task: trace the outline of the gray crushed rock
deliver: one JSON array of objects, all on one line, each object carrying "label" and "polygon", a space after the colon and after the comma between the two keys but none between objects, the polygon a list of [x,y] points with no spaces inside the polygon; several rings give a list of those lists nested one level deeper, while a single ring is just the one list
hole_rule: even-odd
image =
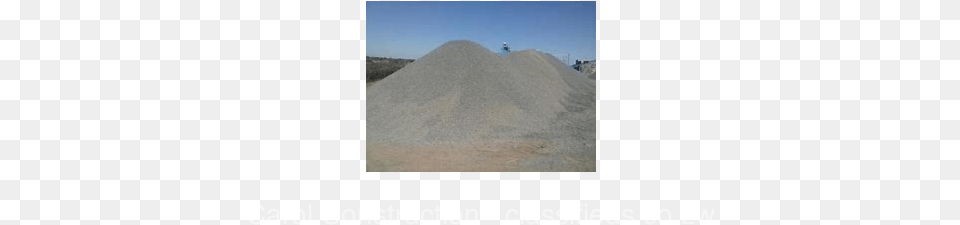
[{"label": "gray crushed rock", "polygon": [[517,51],[501,57],[472,41],[449,41],[367,89],[367,134],[368,144],[386,145],[487,144],[527,139],[545,140],[550,146],[550,154],[519,161],[524,170],[561,170],[573,163],[595,169],[595,81],[568,67],[551,55],[533,50]]}]

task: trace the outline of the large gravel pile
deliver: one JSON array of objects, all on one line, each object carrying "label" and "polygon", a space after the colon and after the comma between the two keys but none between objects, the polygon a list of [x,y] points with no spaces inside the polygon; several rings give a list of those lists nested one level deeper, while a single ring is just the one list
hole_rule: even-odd
[{"label": "large gravel pile", "polygon": [[[595,82],[569,68],[552,56],[532,50],[520,51],[501,57],[471,41],[450,41],[374,85],[367,92],[367,137],[369,146],[473,146],[477,149],[493,151],[508,151],[512,148],[533,148],[536,154],[525,155],[511,161],[510,167],[501,170],[550,171],[593,171],[595,167]],[[397,149],[416,156],[417,147]],[[368,147],[368,162],[370,156],[379,154]],[[388,165],[376,170],[396,171]],[[464,171],[453,167],[451,171]],[[384,162],[392,159],[377,159]]]}]

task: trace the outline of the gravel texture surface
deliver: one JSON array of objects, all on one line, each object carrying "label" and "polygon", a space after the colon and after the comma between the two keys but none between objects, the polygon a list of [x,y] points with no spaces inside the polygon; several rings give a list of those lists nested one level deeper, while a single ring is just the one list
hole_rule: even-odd
[{"label": "gravel texture surface", "polygon": [[562,64],[559,60],[547,54],[532,50],[519,51],[501,57],[471,41],[450,41],[372,86],[367,90],[367,107],[368,171],[595,171],[595,82]]}]

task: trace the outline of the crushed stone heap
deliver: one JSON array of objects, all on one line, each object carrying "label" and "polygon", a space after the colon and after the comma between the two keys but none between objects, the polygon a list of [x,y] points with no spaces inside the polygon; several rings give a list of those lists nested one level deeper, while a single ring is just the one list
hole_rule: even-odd
[{"label": "crushed stone heap", "polygon": [[594,82],[566,67],[556,58],[534,50],[514,52],[502,58],[476,43],[469,41],[450,41],[377,83],[367,94],[368,141],[410,143],[429,143],[451,141],[477,141],[495,139],[499,137],[513,137],[549,128],[552,118],[564,110],[563,100],[573,92],[593,92]]},{"label": "crushed stone heap", "polygon": [[[391,153],[376,152],[368,146],[471,146],[467,147],[443,147],[443,149],[485,149],[492,151],[523,148],[539,149],[535,156],[470,156],[500,161],[514,157],[523,159],[511,161],[517,167],[509,170],[539,171],[570,170],[565,164],[575,163],[579,171],[595,169],[595,82],[582,74],[566,66],[553,56],[533,50],[517,51],[501,57],[472,41],[450,41],[373,85],[367,89],[367,128],[368,162],[389,169],[398,165],[385,165],[408,153],[413,157],[432,157],[438,153],[416,155],[417,147],[404,148],[390,147]],[[406,160],[406,165],[431,163]],[[478,166],[476,170],[501,170]],[[420,168],[410,170],[432,170],[436,168]],[[383,160],[370,160],[378,156]]]}]

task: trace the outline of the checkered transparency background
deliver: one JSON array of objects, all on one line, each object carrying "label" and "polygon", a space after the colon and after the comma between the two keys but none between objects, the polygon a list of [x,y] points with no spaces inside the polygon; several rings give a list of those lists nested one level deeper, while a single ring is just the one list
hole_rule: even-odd
[{"label": "checkered transparency background", "polygon": [[0,0],[0,224],[118,224],[137,223],[288,224],[365,223],[403,224],[412,219],[428,225],[463,219],[462,224],[518,223],[543,219],[542,224],[668,223],[739,224],[798,223],[960,223],[960,93],[960,0],[781,0],[741,0],[599,1],[597,17],[598,94],[598,164],[597,173],[364,173],[364,100],[365,4],[361,1],[275,0],[138,0]]}]

